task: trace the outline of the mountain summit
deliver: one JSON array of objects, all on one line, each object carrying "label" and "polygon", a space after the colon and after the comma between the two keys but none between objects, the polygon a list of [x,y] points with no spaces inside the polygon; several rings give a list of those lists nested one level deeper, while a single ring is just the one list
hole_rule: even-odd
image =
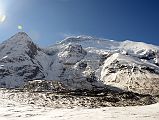
[{"label": "mountain summit", "polygon": [[69,37],[58,43],[48,48],[43,49],[36,45],[27,34],[23,32],[20,32],[15,35],[9,39],[0,44],[0,86],[2,87],[11,88],[20,87],[29,81],[38,79],[59,81],[71,89],[85,89],[89,90],[100,89],[110,86],[112,87],[135,92],[147,94],[148,93],[155,94],[159,93],[159,47],[157,46],[144,43],[140,42],[126,41],[120,42],[111,40],[94,38],[89,36],[85,36]]}]

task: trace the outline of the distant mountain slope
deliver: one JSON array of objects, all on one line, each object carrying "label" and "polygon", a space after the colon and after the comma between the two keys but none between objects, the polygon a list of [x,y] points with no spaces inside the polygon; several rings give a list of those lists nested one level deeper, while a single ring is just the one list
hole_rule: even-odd
[{"label": "distant mountain slope", "polygon": [[128,90],[136,92],[143,93],[159,94],[159,47],[152,45],[140,42],[127,41],[119,42],[111,40],[101,39],[95,38],[88,36],[69,37],[58,43],[47,48],[41,48],[32,42],[31,38],[24,32],[20,32],[15,35],[8,40],[0,44],[0,87],[18,87],[23,85],[29,80],[40,79],[61,81],[66,85],[72,89],[86,89],[90,90],[95,89],[100,89],[108,85],[113,86],[119,88],[123,90]]}]

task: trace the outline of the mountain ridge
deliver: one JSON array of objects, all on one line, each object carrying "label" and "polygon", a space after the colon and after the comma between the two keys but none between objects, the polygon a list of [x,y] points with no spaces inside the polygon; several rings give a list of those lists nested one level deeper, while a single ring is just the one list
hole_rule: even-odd
[{"label": "mountain ridge", "polygon": [[[121,89],[141,93],[159,94],[159,87],[157,86],[159,83],[159,47],[157,46],[140,42],[126,41],[121,42],[103,39],[94,38],[89,36],[83,36],[71,37],[67,38],[60,42],[50,47],[46,48],[41,48],[34,43],[28,35],[24,32],[19,32],[8,40],[0,44],[0,87],[14,88],[23,86],[27,81],[32,80],[40,79],[49,80],[54,80],[59,81],[68,86],[72,89],[86,89],[90,90],[95,89],[100,89],[108,85]],[[124,78],[124,75],[129,76]]]}]

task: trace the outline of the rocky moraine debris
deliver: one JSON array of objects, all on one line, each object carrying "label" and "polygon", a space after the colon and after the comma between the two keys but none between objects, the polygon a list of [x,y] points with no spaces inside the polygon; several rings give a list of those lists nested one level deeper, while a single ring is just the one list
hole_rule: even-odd
[{"label": "rocky moraine debris", "polygon": [[146,95],[130,92],[124,92],[126,91],[121,92],[112,90],[108,88],[106,88],[102,90],[90,90],[92,91],[86,90],[80,90],[78,89],[74,90],[68,89],[68,87],[63,84],[63,83],[55,81],[37,80],[33,81],[31,81],[24,85],[23,89],[11,89],[13,90],[2,89],[0,90],[3,98],[11,99],[19,102],[23,102],[31,104],[33,104],[41,106],[46,106],[56,108],[71,108],[78,107],[95,108],[104,107],[117,106],[115,107],[124,106],[128,106],[145,105],[149,105],[157,102],[156,98],[150,95]]}]

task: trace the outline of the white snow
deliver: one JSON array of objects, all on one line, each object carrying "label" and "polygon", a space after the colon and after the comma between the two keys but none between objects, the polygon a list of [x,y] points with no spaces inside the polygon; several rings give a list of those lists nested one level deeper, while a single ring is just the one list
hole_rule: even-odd
[{"label": "white snow", "polygon": [[15,102],[14,101],[0,98],[0,120],[124,120],[128,119],[133,120],[158,120],[159,116],[159,103],[151,105],[145,106],[125,107],[108,107],[92,109],[83,108],[65,109],[57,109],[46,107],[41,107],[33,105],[24,104]]},{"label": "white snow", "polygon": [[127,40],[123,42],[121,42],[120,48],[126,50],[127,51],[131,51],[136,54],[143,54],[141,53],[146,52],[150,50],[156,51],[159,50],[159,47],[154,45],[148,44],[141,42],[136,42],[128,40]]}]

